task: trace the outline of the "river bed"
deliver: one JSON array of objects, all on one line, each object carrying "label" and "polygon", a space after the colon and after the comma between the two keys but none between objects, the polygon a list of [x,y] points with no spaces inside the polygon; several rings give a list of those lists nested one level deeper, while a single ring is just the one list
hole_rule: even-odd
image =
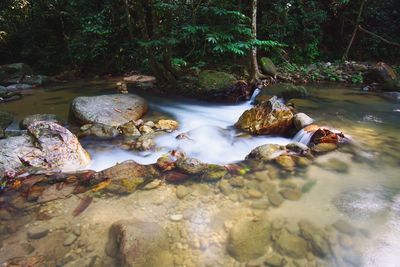
[{"label": "river bed", "polygon": [[[341,131],[353,141],[352,149],[343,149],[318,157],[314,164],[301,173],[291,174],[284,179],[273,177],[274,169],[262,168],[234,177],[237,182],[228,181],[230,190],[225,190],[220,183],[186,182],[182,185],[161,182],[153,188],[146,190],[139,190],[127,196],[118,197],[99,194],[82,214],[76,217],[70,215],[81,199],[75,195],[30,207],[30,211],[14,221],[2,221],[1,234],[0,262],[17,257],[33,257],[44,256],[45,260],[36,266],[118,266],[117,261],[106,254],[105,250],[111,224],[121,219],[136,219],[160,225],[167,233],[173,266],[260,266],[258,261],[245,260],[241,262],[229,252],[232,230],[238,221],[257,218],[281,225],[279,231],[297,232],[297,223],[305,219],[328,233],[333,233],[342,250],[337,257],[318,258],[308,253],[306,259],[291,255],[286,251],[292,248],[290,244],[268,244],[264,256],[269,259],[276,254],[280,260],[278,266],[400,266],[400,176],[399,172],[400,152],[400,104],[389,102],[375,95],[336,85],[307,88],[311,94],[311,98],[292,101],[298,109],[314,118],[317,124],[332,127]],[[150,104],[150,111],[144,119],[149,120],[165,117],[176,119],[181,124],[177,132],[160,136],[156,140],[158,150],[142,153],[124,150],[107,141],[83,139],[82,143],[92,156],[92,164],[87,168],[99,171],[126,160],[134,160],[143,164],[153,164],[163,154],[173,149],[183,150],[187,155],[208,163],[228,164],[242,161],[253,148],[263,144],[288,144],[292,139],[272,136],[256,137],[244,136],[232,127],[243,111],[251,107],[250,102],[233,105],[213,104],[181,98],[163,98],[141,92],[130,91],[144,96]],[[68,83],[32,90],[20,101],[1,104],[0,109],[13,113],[16,119],[11,128],[16,128],[20,119],[33,113],[54,113],[67,121],[70,102],[77,96],[114,93],[115,80],[94,80]],[[264,189],[265,183],[272,184],[279,190],[294,185],[303,189],[300,199],[294,200],[285,199],[280,205],[262,204],[268,201],[270,191]],[[45,237],[32,240],[26,236],[29,231],[38,227],[47,228],[48,232]],[[347,228],[356,228],[351,234],[332,230],[332,223],[346,221]],[[346,165],[345,170],[326,167],[330,159],[337,159]],[[191,141],[175,139],[176,134],[191,132]],[[252,195],[253,190],[260,192],[260,196]],[[67,238],[74,241],[68,245]],[[45,219],[37,214],[46,214]],[[187,193],[182,198],[181,191]],[[263,264],[269,261],[262,258]]]}]

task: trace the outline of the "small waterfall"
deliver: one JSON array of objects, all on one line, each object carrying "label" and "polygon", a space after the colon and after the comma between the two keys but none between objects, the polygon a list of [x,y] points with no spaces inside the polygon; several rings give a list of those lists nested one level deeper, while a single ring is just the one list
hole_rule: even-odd
[{"label": "small waterfall", "polygon": [[308,132],[303,129],[297,133],[293,139],[293,141],[305,144],[305,145],[309,145],[309,144],[314,133],[315,132]]},{"label": "small waterfall", "polygon": [[256,98],[261,92],[262,91],[258,88],[256,88],[253,93],[249,101],[250,105],[251,104],[255,103]]}]

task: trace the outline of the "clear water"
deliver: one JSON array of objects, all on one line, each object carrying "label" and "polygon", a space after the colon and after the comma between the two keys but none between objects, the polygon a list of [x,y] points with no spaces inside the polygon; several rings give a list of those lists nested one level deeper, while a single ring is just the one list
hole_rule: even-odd
[{"label": "clear water", "polygon": [[[80,216],[72,217],[72,212],[81,200],[75,195],[29,207],[22,216],[12,221],[2,221],[0,262],[16,257],[30,257],[42,255],[46,257],[45,263],[36,266],[54,266],[69,259],[69,266],[85,266],[78,260],[89,261],[96,255],[94,266],[117,266],[115,261],[104,253],[110,225],[120,219],[134,218],[159,224],[171,235],[170,246],[176,266],[243,266],[226,252],[229,225],[243,218],[266,215],[271,220],[283,219],[295,224],[302,219],[307,219],[319,227],[324,228],[341,218],[367,233],[365,237],[358,234],[352,238],[352,249],[363,258],[360,266],[400,266],[400,183],[399,164],[400,104],[389,102],[377,96],[354,89],[337,86],[323,87],[309,87],[312,98],[293,101],[297,108],[314,118],[319,125],[326,125],[342,131],[354,141],[353,150],[342,149],[320,157],[303,173],[285,177],[299,184],[310,182],[316,184],[297,201],[285,201],[277,208],[272,207],[262,210],[251,208],[254,201],[246,195],[247,190],[261,186],[252,172],[244,177],[245,187],[236,189],[229,195],[221,194],[217,184],[192,182],[184,183],[191,193],[183,199],[176,198],[177,184],[163,183],[153,190],[139,190],[125,197],[98,196]],[[138,153],[122,150],[107,141],[91,143],[86,141],[93,159],[90,168],[100,170],[128,159],[133,159],[144,164],[153,163],[162,154],[172,149],[179,149],[205,162],[224,164],[241,161],[255,146],[267,143],[287,144],[291,140],[279,137],[246,137],[234,130],[232,126],[244,110],[250,107],[250,103],[234,105],[219,105],[193,101],[186,99],[168,99],[144,94],[150,103],[151,112],[145,118],[155,120],[160,116],[175,118],[180,124],[179,131],[156,138],[156,143],[160,149],[154,152]],[[54,113],[67,120],[70,101],[78,95],[92,95],[114,93],[114,79],[68,83],[32,91],[20,101],[2,104],[1,109],[12,112],[16,118],[15,128],[20,118],[35,113]],[[51,231],[46,237],[36,240],[28,240],[27,230],[38,226],[48,227]],[[324,167],[327,161],[334,158],[347,163],[348,172],[335,172]],[[81,227],[82,233],[73,245],[64,247],[63,243],[73,227]],[[189,132],[193,141],[175,139],[176,134]],[[171,221],[171,215],[184,215],[180,222]],[[328,266],[335,266],[339,264],[328,257],[325,262]],[[29,254],[24,248],[28,242],[35,250]],[[47,213],[50,217],[43,221],[37,214]],[[279,186],[281,180],[271,180]],[[351,266],[347,261],[340,266]]]}]

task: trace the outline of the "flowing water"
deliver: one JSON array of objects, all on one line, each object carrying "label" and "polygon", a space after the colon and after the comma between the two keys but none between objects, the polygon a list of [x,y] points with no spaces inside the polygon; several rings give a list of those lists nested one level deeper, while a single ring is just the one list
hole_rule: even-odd
[{"label": "flowing water", "polygon": [[[139,190],[125,197],[99,195],[81,215],[73,217],[72,212],[80,201],[79,196],[74,195],[30,207],[28,212],[14,221],[6,220],[1,221],[1,236],[0,262],[16,257],[45,256],[45,261],[36,266],[119,266],[114,259],[106,255],[105,249],[111,224],[121,219],[136,219],[159,224],[167,232],[171,255],[175,266],[245,266],[226,251],[230,245],[229,234],[238,221],[247,218],[266,218],[275,225],[281,223],[287,231],[298,231],[296,224],[305,218],[317,227],[335,235],[336,241],[342,249],[324,260],[308,254],[304,261],[286,251],[294,248],[290,242],[278,245],[280,238],[267,246],[265,253],[267,258],[274,254],[286,258],[276,266],[351,266],[400,266],[400,176],[399,172],[400,154],[400,104],[389,102],[377,96],[354,89],[337,86],[309,87],[311,98],[292,101],[299,110],[313,117],[318,125],[325,125],[339,130],[352,140],[353,145],[319,157],[304,172],[275,177],[276,169],[271,166],[258,166],[246,174],[233,177],[237,182],[230,181],[229,190],[224,190],[220,183],[187,182],[183,184],[186,197],[179,196],[183,186],[162,182],[150,190]],[[92,156],[92,163],[88,168],[100,171],[122,161],[132,159],[143,164],[153,163],[163,154],[173,149],[184,151],[188,155],[207,163],[226,164],[242,161],[253,148],[263,144],[286,144],[292,141],[288,138],[269,136],[251,137],[235,130],[233,126],[243,111],[251,107],[251,102],[234,105],[211,104],[182,98],[163,98],[137,91],[149,101],[150,111],[144,119],[173,118],[180,123],[179,131],[156,137],[157,150],[149,152],[137,152],[123,150],[111,140],[95,140],[86,138],[81,141]],[[18,121],[27,115],[37,113],[54,113],[67,120],[70,101],[76,96],[114,93],[114,79],[68,83],[31,91],[22,100],[3,104],[0,108],[14,113],[16,120],[10,129],[18,127]],[[259,204],[268,199],[269,189],[264,190],[266,183],[282,190],[294,185],[302,189],[301,199],[287,200],[277,207]],[[28,231],[38,227],[46,228],[50,231],[45,237],[32,240],[26,236]],[[349,222],[357,231],[349,233],[350,225],[337,234],[331,225],[339,220]],[[178,140],[174,137],[181,133],[189,133],[191,140]],[[249,266],[261,266],[254,262],[245,260]],[[261,192],[262,196],[251,195],[251,190]],[[307,142],[307,135],[299,136],[302,142]],[[339,162],[340,167],[332,166],[332,162]],[[65,241],[73,238],[72,245]]]}]

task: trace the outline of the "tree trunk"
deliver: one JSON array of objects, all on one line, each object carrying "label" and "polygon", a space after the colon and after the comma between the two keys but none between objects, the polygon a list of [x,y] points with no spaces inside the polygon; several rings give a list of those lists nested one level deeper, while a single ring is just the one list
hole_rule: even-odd
[{"label": "tree trunk", "polygon": [[[250,52],[250,69],[249,73],[250,75],[249,80],[251,85],[255,85],[261,78],[265,78],[265,76],[261,74],[259,70],[257,58],[257,48],[254,44]],[[252,30],[253,38],[254,42],[257,38],[257,0],[252,0]]]},{"label": "tree trunk", "polygon": [[128,30],[128,32],[130,40],[131,42],[134,38],[133,29],[132,17],[130,13],[130,8],[128,0],[124,0],[125,10],[126,14],[126,18]]},{"label": "tree trunk", "polygon": [[347,59],[349,52],[356,36],[357,32],[359,28],[360,23],[362,15],[362,14],[366,0],[360,0],[362,1],[361,4],[358,14],[355,27],[354,28],[352,36],[345,52],[342,59],[344,60]]}]

